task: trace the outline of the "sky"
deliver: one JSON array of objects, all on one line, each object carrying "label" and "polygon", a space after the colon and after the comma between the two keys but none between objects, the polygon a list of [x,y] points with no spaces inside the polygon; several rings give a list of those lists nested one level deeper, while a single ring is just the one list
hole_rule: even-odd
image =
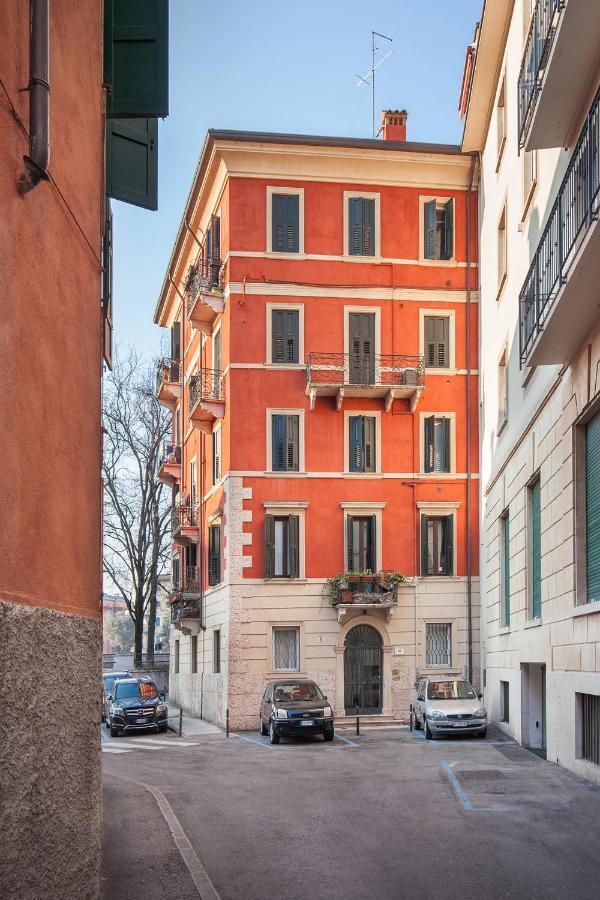
[{"label": "sky", "polygon": [[376,120],[384,107],[408,109],[408,140],[458,144],[462,132],[457,110],[465,52],[481,12],[482,0],[302,0],[271,0],[170,0],[170,116],[159,124],[159,211],[152,212],[114,201],[114,300],[115,344],[134,347],[147,359],[160,355],[161,331],[153,322],[153,314],[202,145],[209,127],[371,138],[371,88],[357,85],[358,75],[364,76],[371,67],[371,31],[392,36],[392,43],[382,40],[378,60],[391,49],[393,53],[376,71]]}]

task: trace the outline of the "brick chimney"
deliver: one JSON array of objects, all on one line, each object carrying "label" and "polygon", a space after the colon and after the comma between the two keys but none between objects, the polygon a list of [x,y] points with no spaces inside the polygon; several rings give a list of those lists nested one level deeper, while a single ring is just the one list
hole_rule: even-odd
[{"label": "brick chimney", "polygon": [[392,141],[406,141],[406,132],[407,112],[405,108],[401,110],[383,110],[382,116],[380,132],[383,136],[383,140]]}]

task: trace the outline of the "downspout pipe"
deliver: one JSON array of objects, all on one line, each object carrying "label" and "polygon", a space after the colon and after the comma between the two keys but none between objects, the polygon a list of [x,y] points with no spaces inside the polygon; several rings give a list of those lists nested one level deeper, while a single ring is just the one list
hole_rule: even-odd
[{"label": "downspout pipe", "polygon": [[471,509],[472,499],[471,433],[471,349],[470,345],[471,337],[471,209],[471,197],[476,161],[476,157],[472,156],[471,160],[467,195],[466,216],[466,324],[465,332],[466,346],[466,416],[467,420],[466,435],[467,476],[466,493],[466,522],[467,552],[466,568],[467,574],[467,611],[468,681],[472,683],[473,669],[473,633],[472,610],[472,537],[471,533],[472,523]]},{"label": "downspout pipe", "polygon": [[29,94],[29,156],[24,156],[25,170],[20,177],[20,191],[24,194],[36,187],[41,180],[49,180],[48,169],[50,153],[49,133],[50,103],[49,63],[50,45],[50,0],[30,0],[30,67],[28,88]]}]

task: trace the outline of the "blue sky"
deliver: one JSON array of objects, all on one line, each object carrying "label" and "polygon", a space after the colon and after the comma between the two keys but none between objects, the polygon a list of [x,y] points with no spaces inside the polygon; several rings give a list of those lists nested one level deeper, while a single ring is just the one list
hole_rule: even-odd
[{"label": "blue sky", "polygon": [[380,52],[394,51],[376,73],[376,117],[382,108],[408,108],[408,140],[458,143],[461,131],[457,108],[465,50],[481,11],[483,0],[373,0],[369,3],[347,0],[297,0],[289,4],[278,0],[225,0],[209,3],[204,0],[170,0],[170,116],[159,124],[159,211],[151,212],[114,201],[114,315],[116,344],[135,346],[144,357],[159,355],[161,331],[151,319],[205,134],[209,127],[364,137],[371,137],[371,89],[356,86],[356,74],[364,75],[370,69],[372,29],[394,37]]}]

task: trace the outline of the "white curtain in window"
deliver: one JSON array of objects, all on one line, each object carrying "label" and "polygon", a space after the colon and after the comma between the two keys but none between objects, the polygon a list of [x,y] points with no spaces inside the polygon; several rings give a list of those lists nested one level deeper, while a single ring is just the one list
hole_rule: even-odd
[{"label": "white curtain in window", "polygon": [[288,628],[273,628],[273,666],[275,670],[299,670],[299,628],[295,627]]}]

